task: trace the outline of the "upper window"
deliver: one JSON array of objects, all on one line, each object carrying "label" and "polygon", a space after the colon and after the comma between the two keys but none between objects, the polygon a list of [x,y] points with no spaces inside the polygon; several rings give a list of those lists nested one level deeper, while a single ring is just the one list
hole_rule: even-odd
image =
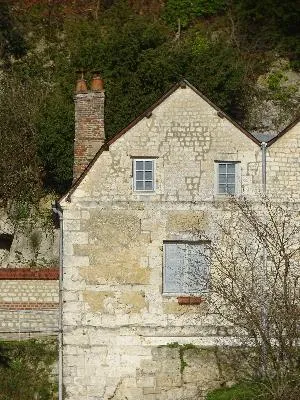
[{"label": "upper window", "polygon": [[133,186],[135,191],[152,192],[155,190],[154,183],[154,159],[133,159]]},{"label": "upper window", "polygon": [[165,241],[164,244],[164,260],[163,283],[163,294],[200,294],[208,289],[209,274],[208,257],[208,243],[206,242]]},{"label": "upper window", "polygon": [[220,194],[235,194],[236,192],[236,182],[237,170],[236,165],[238,165],[234,162],[218,162],[217,167],[217,179],[218,177],[217,186],[217,193]]}]

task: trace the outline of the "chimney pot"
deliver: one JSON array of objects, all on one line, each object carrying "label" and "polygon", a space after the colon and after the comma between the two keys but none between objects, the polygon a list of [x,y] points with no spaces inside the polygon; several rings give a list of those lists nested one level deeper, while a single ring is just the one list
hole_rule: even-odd
[{"label": "chimney pot", "polygon": [[91,84],[91,90],[95,92],[99,92],[104,90],[104,84],[103,80],[100,75],[100,73],[96,72],[93,75],[92,81]]},{"label": "chimney pot", "polygon": [[76,84],[76,88],[75,90],[76,94],[82,93],[86,93],[88,92],[87,87],[86,80],[82,78],[81,78],[77,80]]}]

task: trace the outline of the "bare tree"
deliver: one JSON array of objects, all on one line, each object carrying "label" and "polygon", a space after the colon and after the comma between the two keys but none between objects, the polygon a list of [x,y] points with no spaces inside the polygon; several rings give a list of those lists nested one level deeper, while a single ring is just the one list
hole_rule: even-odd
[{"label": "bare tree", "polygon": [[230,324],[239,339],[241,352],[245,350],[249,353],[249,365],[253,370],[253,377],[261,379],[272,399],[295,400],[299,398],[300,380],[299,376],[300,368],[299,329],[300,316],[299,291],[300,261],[300,224],[298,204],[293,202],[279,203],[264,198],[261,202],[251,202],[245,198],[233,199],[224,205],[225,209],[216,216],[215,234],[211,241],[210,249],[211,277],[211,304],[216,315]]}]

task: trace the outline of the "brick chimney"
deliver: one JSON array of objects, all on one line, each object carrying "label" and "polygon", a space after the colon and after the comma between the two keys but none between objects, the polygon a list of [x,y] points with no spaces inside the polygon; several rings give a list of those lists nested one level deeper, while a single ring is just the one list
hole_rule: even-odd
[{"label": "brick chimney", "polygon": [[87,85],[83,75],[77,81],[74,100],[75,102],[75,129],[73,179],[74,182],[79,177],[94,157],[97,152],[104,143],[105,139],[104,122],[104,102],[105,98],[103,86],[103,81],[98,73],[95,73],[92,79],[90,92],[87,89]]}]

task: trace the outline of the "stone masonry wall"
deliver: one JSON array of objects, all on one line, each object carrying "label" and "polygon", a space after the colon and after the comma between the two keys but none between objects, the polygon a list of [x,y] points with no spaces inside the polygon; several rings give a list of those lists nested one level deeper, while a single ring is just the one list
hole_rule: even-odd
[{"label": "stone masonry wall", "polygon": [[[226,209],[226,197],[215,194],[216,160],[236,161],[238,165],[238,192],[253,196],[261,191],[261,155],[259,146],[225,118],[190,88],[179,88],[154,110],[149,118],[144,118],[110,146],[109,151],[103,152],[68,201],[61,201],[64,218],[64,307],[63,311],[64,337],[64,382],[68,399],[105,400],[154,400],[189,400],[202,399],[207,388],[221,385],[229,379],[220,373],[214,355],[205,353],[205,349],[231,342],[233,334],[230,327],[211,316],[204,292],[199,305],[179,304],[177,297],[162,294],[163,266],[163,240],[195,240],[201,238],[201,232],[211,235],[215,231],[214,220],[217,214],[230,218]],[[154,193],[142,194],[132,191],[132,159],[136,157],[155,158],[155,171],[156,189]],[[183,363],[177,344],[197,346],[198,352],[190,350]]]},{"label": "stone masonry wall", "polygon": [[300,202],[300,158],[299,154],[300,146],[300,122],[298,122],[290,131],[281,137],[270,146],[267,149],[267,191],[270,198],[275,198],[282,201],[287,201]]},{"label": "stone masonry wall", "polygon": [[4,269],[0,270],[0,337],[6,339],[11,339],[41,336],[46,335],[56,334],[58,329],[58,269],[52,269],[45,270],[41,269],[31,270],[25,267],[24,269]]}]

